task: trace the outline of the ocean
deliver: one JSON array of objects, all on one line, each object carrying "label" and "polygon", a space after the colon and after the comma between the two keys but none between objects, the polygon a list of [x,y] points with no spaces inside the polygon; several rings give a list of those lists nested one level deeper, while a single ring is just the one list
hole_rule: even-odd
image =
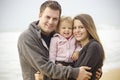
[{"label": "ocean", "polygon": [[[0,80],[22,80],[21,67],[20,69],[19,58],[17,48],[17,44],[18,38],[21,32],[1,32],[0,35],[0,55],[1,53],[0,58]],[[103,70],[104,71],[106,71],[112,68],[117,68],[119,67],[120,69],[120,55],[119,57],[120,51],[119,52],[120,46],[120,39],[119,37],[120,33],[120,29],[103,29],[105,30],[100,29],[99,31],[98,29],[98,34],[104,47],[105,51],[106,58],[104,63]]]}]

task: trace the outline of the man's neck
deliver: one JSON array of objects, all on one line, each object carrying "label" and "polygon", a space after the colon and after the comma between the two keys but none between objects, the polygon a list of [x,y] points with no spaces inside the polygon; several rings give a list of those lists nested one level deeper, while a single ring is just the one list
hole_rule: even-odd
[{"label": "man's neck", "polygon": [[55,32],[53,32],[51,33],[48,35],[47,35],[43,33],[41,33],[42,38],[43,38],[46,43],[49,49],[50,41]]}]

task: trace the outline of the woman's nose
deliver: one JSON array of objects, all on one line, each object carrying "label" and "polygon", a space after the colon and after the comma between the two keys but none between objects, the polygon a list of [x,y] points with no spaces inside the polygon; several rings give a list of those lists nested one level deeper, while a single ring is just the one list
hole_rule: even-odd
[{"label": "woman's nose", "polygon": [[80,32],[80,29],[76,28],[75,31],[76,33]]},{"label": "woman's nose", "polygon": [[76,32],[79,30],[77,28],[73,30]]}]

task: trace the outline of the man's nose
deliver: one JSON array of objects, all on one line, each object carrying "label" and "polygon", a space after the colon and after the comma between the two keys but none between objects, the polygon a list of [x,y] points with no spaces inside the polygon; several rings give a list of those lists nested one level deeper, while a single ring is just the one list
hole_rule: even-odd
[{"label": "man's nose", "polygon": [[49,19],[49,24],[52,24],[53,23],[53,19]]}]

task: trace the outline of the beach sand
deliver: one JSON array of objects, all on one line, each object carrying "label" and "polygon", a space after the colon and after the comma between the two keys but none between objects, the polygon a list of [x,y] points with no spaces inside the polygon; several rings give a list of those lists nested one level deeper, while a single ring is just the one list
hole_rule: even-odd
[{"label": "beach sand", "polygon": [[115,68],[117,69],[112,69],[108,70],[105,72],[103,72],[103,74],[100,80],[120,80],[120,68]]}]

